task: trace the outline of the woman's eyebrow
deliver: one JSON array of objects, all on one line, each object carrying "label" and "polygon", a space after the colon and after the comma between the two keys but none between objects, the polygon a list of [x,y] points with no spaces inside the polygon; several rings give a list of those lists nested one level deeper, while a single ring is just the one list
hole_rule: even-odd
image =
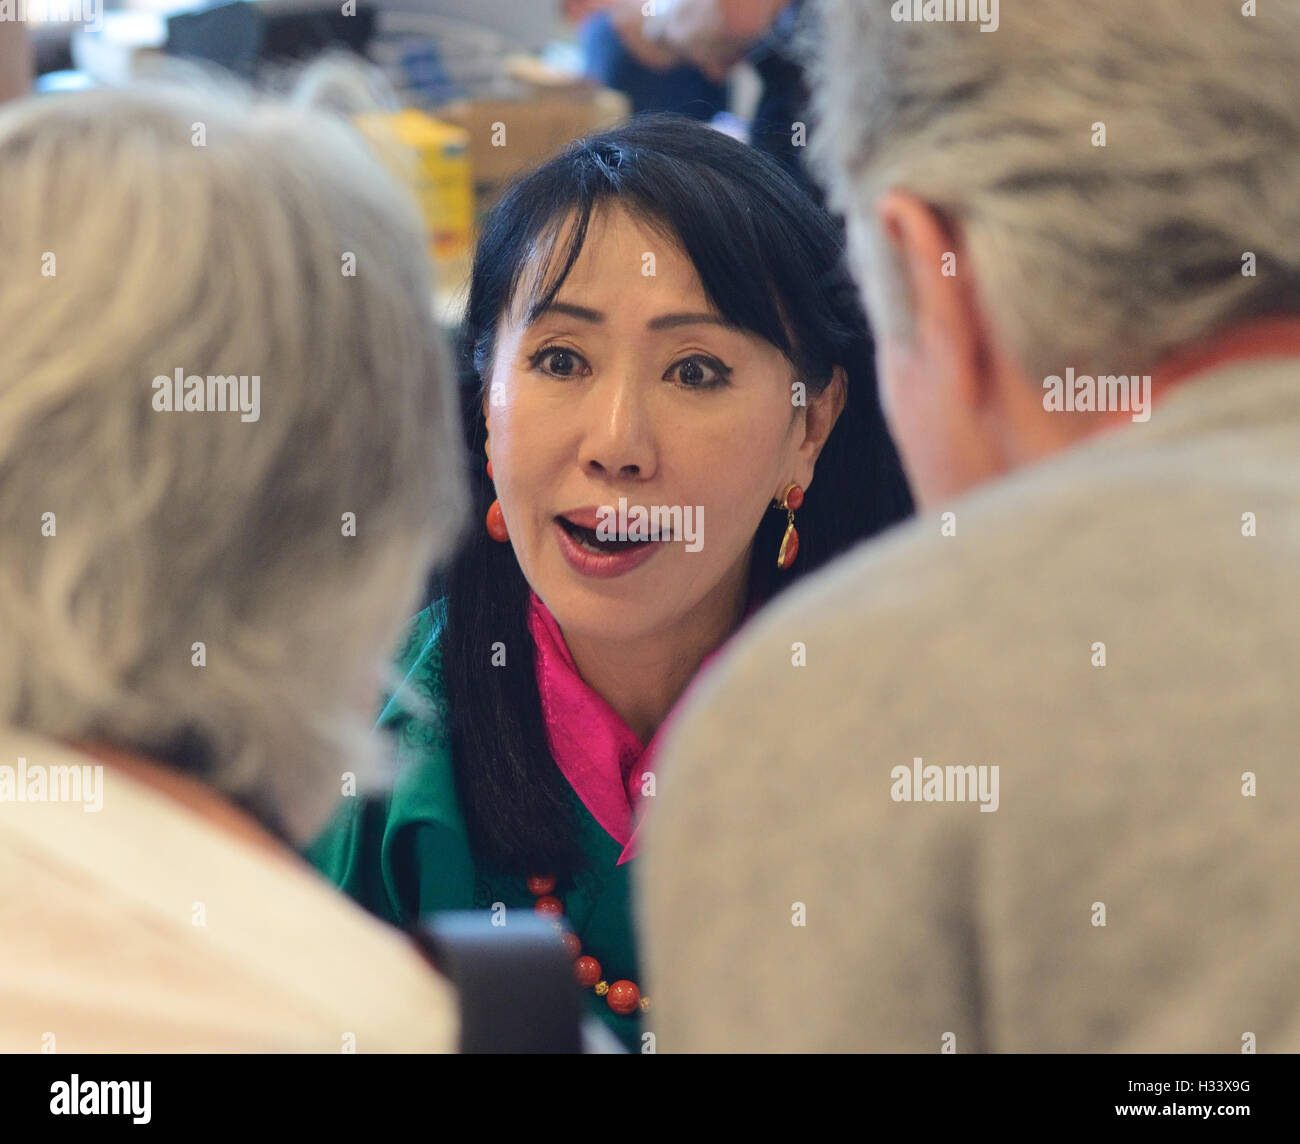
[{"label": "woman's eyebrow", "polygon": [[647,324],[648,328],[654,330],[668,329],[681,326],[705,323],[717,325],[729,329],[736,328],[733,323],[715,315],[706,313],[677,313],[662,315],[652,319]]},{"label": "woman's eyebrow", "polygon": [[538,320],[548,313],[562,313],[588,322],[597,323],[603,322],[605,316],[602,312],[585,307],[557,301],[553,301],[548,305],[535,312],[529,324]]},{"label": "woman's eyebrow", "polygon": [[[706,323],[734,329],[734,324],[713,314],[701,313],[673,313],[661,315],[647,321],[647,328],[653,330],[669,329],[687,325]],[[604,313],[590,308],[562,302],[555,301],[536,314],[534,321],[551,312],[561,313],[596,324],[603,322],[605,318]]]}]

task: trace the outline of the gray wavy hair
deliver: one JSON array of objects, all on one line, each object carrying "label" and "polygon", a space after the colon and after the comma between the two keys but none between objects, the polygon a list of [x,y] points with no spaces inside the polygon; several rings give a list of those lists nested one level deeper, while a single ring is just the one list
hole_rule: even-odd
[{"label": "gray wavy hair", "polygon": [[[891,0],[821,0],[822,58],[817,67],[810,159],[829,189],[829,204],[846,214],[856,268],[875,324],[906,335],[911,318],[894,261],[872,218],[873,203],[889,187],[910,191],[960,223],[983,304],[1032,375],[1057,374],[1065,364],[1102,372],[1136,372],[1221,325],[1252,316],[1300,311],[1300,4],[1271,0],[1250,17],[1235,0],[1003,0],[996,31],[982,32],[978,22],[914,23],[893,20]],[[1256,255],[1256,276],[1243,274],[1246,254]],[[1095,123],[1105,126],[1105,146],[1095,145]]]},{"label": "gray wavy hair", "polygon": [[[433,315],[425,233],[412,201],[342,120],[210,89],[100,92],[27,101],[0,112],[0,482],[0,721],[64,741],[113,746],[180,765],[297,844],[313,836],[340,798],[341,775],[351,772],[362,788],[385,775],[372,718],[388,655],[435,558],[448,554],[461,533],[466,496],[454,379]],[[260,378],[258,414],[159,410],[157,398],[178,369],[183,376]]]}]

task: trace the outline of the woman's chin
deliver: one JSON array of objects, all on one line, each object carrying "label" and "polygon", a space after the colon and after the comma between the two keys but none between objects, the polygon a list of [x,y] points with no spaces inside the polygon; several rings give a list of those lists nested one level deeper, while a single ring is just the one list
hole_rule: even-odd
[{"label": "woman's chin", "polygon": [[653,578],[589,579],[561,567],[544,585],[535,588],[565,633],[580,634],[588,638],[614,641],[633,640],[662,631],[677,609],[681,594]]}]

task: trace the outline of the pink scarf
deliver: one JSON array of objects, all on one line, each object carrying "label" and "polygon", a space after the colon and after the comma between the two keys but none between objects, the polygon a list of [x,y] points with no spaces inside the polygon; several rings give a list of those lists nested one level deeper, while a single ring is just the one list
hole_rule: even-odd
[{"label": "pink scarf", "polygon": [[693,679],[648,744],[643,745],[615,711],[582,680],[555,619],[534,591],[530,596],[528,622],[535,646],[534,664],[550,750],[558,766],[590,813],[605,831],[624,847],[618,866],[636,856],[638,829],[649,801],[642,791],[654,769],[655,755],[674,717],[707,665],[719,654],[726,643],[706,655]]}]

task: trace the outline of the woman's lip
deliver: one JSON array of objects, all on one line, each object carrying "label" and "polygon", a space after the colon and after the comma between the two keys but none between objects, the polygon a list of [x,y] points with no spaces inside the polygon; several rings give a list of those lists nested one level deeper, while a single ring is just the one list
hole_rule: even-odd
[{"label": "woman's lip", "polygon": [[606,554],[590,552],[578,544],[560,523],[552,522],[561,552],[574,570],[591,578],[610,578],[619,576],[639,566],[652,557],[661,547],[660,543],[650,542]]},{"label": "woman's lip", "polygon": [[595,529],[600,522],[598,515],[598,510],[594,507],[588,507],[568,512],[557,514],[573,524],[584,528]]}]

